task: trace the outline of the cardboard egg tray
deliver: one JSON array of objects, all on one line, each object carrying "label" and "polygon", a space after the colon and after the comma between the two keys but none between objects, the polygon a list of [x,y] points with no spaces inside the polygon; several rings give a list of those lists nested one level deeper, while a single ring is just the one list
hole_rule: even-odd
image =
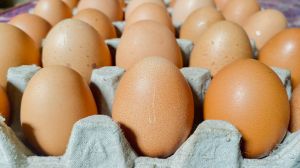
[{"label": "cardboard egg tray", "polygon": [[[240,168],[238,167],[251,168],[289,168],[300,167],[300,132],[292,134],[288,133],[283,141],[268,157],[261,159],[244,159],[241,154],[240,149],[240,145],[241,135],[237,129],[229,123],[222,121],[204,121],[199,125],[195,125],[194,131],[181,147],[171,156],[165,159],[142,157],[137,156],[130,146],[118,124],[111,119],[111,112],[114,95],[120,79],[124,73],[124,69],[117,67],[104,67],[93,71],[90,85],[97,104],[101,103],[101,115],[91,116],[80,120],[74,125],[65,154],[57,157],[36,156],[23,142],[23,137],[20,125],[20,104],[22,95],[30,78],[41,68],[34,65],[27,65],[18,67],[10,68],[7,75],[8,81],[8,85],[7,89],[12,107],[12,123],[10,128],[1,119],[0,124],[0,168],[63,168],[67,167],[78,168],[102,168],[112,167],[129,168],[133,167],[140,168],[153,168],[157,167],[164,168],[180,168],[187,167],[192,168],[205,167]],[[196,106],[196,112],[201,112],[199,108],[211,79],[210,73],[207,69],[197,68],[182,68],[181,71],[187,81],[192,89]],[[280,78],[286,88],[288,95],[291,95],[290,75],[289,71],[277,68],[273,68]],[[192,49],[192,42],[185,40],[177,40],[185,59],[188,59]],[[118,39],[106,40],[106,43],[114,50],[118,44]]]}]

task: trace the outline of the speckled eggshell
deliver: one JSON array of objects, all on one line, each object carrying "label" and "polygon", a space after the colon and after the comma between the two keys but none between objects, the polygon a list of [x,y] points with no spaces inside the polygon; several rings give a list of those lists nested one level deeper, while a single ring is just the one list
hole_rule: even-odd
[{"label": "speckled eggshell", "polygon": [[136,8],[126,20],[126,27],[130,25],[139,21],[145,20],[149,20],[156,21],[168,27],[171,31],[175,33],[175,29],[172,23],[171,18],[169,14],[165,8],[153,3],[144,3]]},{"label": "speckled eggshell", "polygon": [[230,0],[226,5],[223,10],[223,14],[226,19],[226,20],[234,22],[242,26],[247,19],[254,14],[259,11],[260,11],[260,5],[258,1],[256,0],[242,0],[244,1],[238,0]]},{"label": "speckled eggshell", "polygon": [[74,18],[78,19],[87,23],[91,26],[105,39],[117,38],[116,30],[113,25],[109,18],[103,13],[98,10],[89,8],[89,9],[82,10],[77,13],[74,17]]},{"label": "speckled eggshell", "polygon": [[236,126],[242,135],[242,152],[245,157],[250,158],[260,158],[269,154],[283,139],[287,132],[290,116],[290,111],[288,98],[285,89],[278,76],[267,66],[254,59],[249,59],[245,60],[239,60],[227,66],[216,75],[214,77],[207,91],[204,102],[204,120],[222,120],[227,121]]},{"label": "speckled eggshell", "polygon": [[127,19],[136,8],[141,5],[145,3],[154,3],[162,7],[166,7],[165,6],[162,0],[132,0],[130,1],[129,1],[125,11],[125,18]]},{"label": "speckled eggshell", "polygon": [[209,6],[211,7],[215,7],[215,4],[213,0],[177,0],[174,7],[172,16],[172,20],[173,24],[177,25],[181,25],[187,18],[192,12],[200,8]]},{"label": "speckled eggshell", "polygon": [[118,86],[113,104],[112,115],[113,119],[119,123],[130,143],[138,154],[145,156],[156,157],[167,157],[174,153],[177,149],[187,138],[191,132],[194,115],[194,106],[192,93],[187,82],[177,67],[165,59],[160,57],[148,57],[139,62],[132,68],[124,74]]},{"label": "speckled eggshell", "polygon": [[77,19],[68,19],[61,22],[54,27],[49,33],[45,41],[43,52],[42,62],[44,67],[55,65],[63,65],[71,68],[75,70],[80,73],[87,82],[89,82],[91,75],[93,69],[98,68],[104,66],[111,66],[111,58],[109,50],[103,39],[97,32],[97,31],[86,23],[81,21]]},{"label": "speckled eggshell", "polygon": [[264,63],[270,66],[280,67],[282,68],[289,69],[291,72],[292,84],[294,88],[298,85],[300,84],[300,28],[289,28],[291,29],[286,29],[282,31],[276,35],[270,40],[266,44],[261,50],[259,54],[259,60]]},{"label": "speckled eggshell", "polygon": [[72,9],[76,7],[79,1],[80,0],[61,0],[64,2],[68,5],[70,9]]},{"label": "speckled eggshell", "polygon": [[290,102],[291,110],[291,115],[289,129],[291,132],[295,132],[300,130],[300,85],[299,85],[293,90],[292,97]]},{"label": "speckled eggshell", "polygon": [[211,72],[213,76],[219,71],[225,66],[239,59],[252,58],[252,50],[249,38],[247,36],[246,32],[238,25],[232,22],[226,21],[221,21],[216,23],[209,28],[205,31],[196,43],[194,48],[191,54],[190,63],[189,67],[199,67],[208,68]]},{"label": "speckled eggshell", "polygon": [[36,5],[34,9],[33,13],[41,17],[46,20],[53,26],[62,20],[72,17],[72,12],[68,5],[66,4],[61,0],[39,0]]},{"label": "speckled eggshell", "polygon": [[9,21],[9,24],[13,25],[19,28],[29,35],[35,42],[38,47],[41,47],[42,43],[42,41],[47,35],[47,34],[51,28],[52,27],[50,23],[42,18],[36,15],[24,13],[16,16]]},{"label": "speckled eggshell", "polygon": [[87,84],[79,74],[72,69],[62,66],[54,66],[50,67],[44,68],[37,72],[29,82],[24,92],[21,104],[21,122],[26,141],[39,153],[54,156],[58,156],[64,154],[70,137],[72,128],[74,123],[83,118],[88,116],[97,114],[97,108],[91,92]]},{"label": "speckled eggshell", "polygon": [[41,60],[38,47],[37,46],[33,40],[24,32],[18,28],[12,25],[4,23],[0,23],[0,61],[0,85],[4,88],[6,89],[7,80],[6,76],[7,74],[7,70],[11,67],[13,67],[23,65],[29,65],[33,64],[40,65]]},{"label": "speckled eggshell", "polygon": [[285,17],[280,11],[272,9],[267,9],[256,13],[247,19],[243,26],[247,33],[250,39],[254,40],[258,49],[260,49],[274,36],[281,31],[287,27],[287,21]]},{"label": "speckled eggshell", "polygon": [[157,56],[166,58],[180,68],[183,66],[183,62],[181,52],[174,35],[167,27],[157,22],[148,20],[146,21],[140,21],[133,24],[126,29],[121,38],[119,46],[117,47],[116,58],[116,65],[126,69],[128,69],[136,63],[146,57],[153,56]]},{"label": "speckled eggshell", "polygon": [[85,9],[90,8],[96,9],[102,12],[107,16],[109,17],[111,21],[118,21],[123,20],[123,10],[118,0],[80,0],[80,1],[78,5],[78,11]]},{"label": "speckled eggshell", "polygon": [[192,40],[194,42],[195,42],[201,37],[202,33],[206,30],[212,25],[217,22],[220,21],[224,20],[224,18],[222,14],[214,8],[212,7],[203,7],[205,8],[201,8],[195,11],[191,14],[189,16],[186,20],[181,27],[180,32],[180,38]]},{"label": "speckled eggshell", "polygon": [[5,122],[8,123],[9,123],[10,115],[10,107],[8,98],[5,90],[0,86],[0,114],[4,119],[5,117]]}]

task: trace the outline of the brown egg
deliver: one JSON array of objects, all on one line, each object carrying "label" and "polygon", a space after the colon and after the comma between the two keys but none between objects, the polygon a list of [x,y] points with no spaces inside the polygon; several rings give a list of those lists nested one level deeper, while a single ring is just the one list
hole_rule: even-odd
[{"label": "brown egg", "polygon": [[183,62],[181,52],[174,35],[167,27],[157,22],[151,21],[140,21],[129,26],[123,34],[121,38],[119,46],[117,47],[116,58],[116,65],[126,69],[128,69],[136,63],[146,57],[153,56],[158,56],[166,58],[180,68],[183,66]]},{"label": "brown egg", "polygon": [[175,30],[173,25],[169,14],[166,9],[166,8],[160,6],[154,3],[145,3],[141,5],[140,5],[132,12],[130,16],[126,18],[126,27],[130,25],[139,21],[145,20],[149,20],[156,21],[168,27],[171,31],[175,33]]},{"label": "brown egg", "polygon": [[98,10],[89,8],[91,9],[85,9],[78,12],[74,17],[74,18],[78,19],[87,23],[95,29],[104,39],[109,39],[118,37],[117,36],[116,31],[112,23],[108,17],[103,13]]},{"label": "brown egg", "polygon": [[9,24],[13,25],[24,31],[26,33],[33,39],[38,47],[41,47],[42,43],[43,38],[44,39],[51,28],[52,27],[49,22],[48,22],[42,18],[36,15],[24,13],[16,16],[10,20]]},{"label": "brown egg", "polygon": [[227,4],[230,0],[214,0],[215,3],[217,8],[219,11],[223,11],[223,10]]},{"label": "brown egg", "polygon": [[135,150],[137,152],[142,155],[153,157],[166,157],[174,153],[181,144],[186,140],[192,129],[194,114],[194,105],[192,93],[187,82],[177,67],[167,60],[160,57],[148,57],[138,63],[123,75],[118,86],[113,104],[112,115],[113,119],[119,123],[124,132],[126,137]]},{"label": "brown egg", "polygon": [[232,22],[226,21],[221,21],[216,23],[209,28],[204,32],[196,43],[193,50],[191,54],[190,63],[190,67],[199,67],[208,68],[211,72],[213,76],[219,71],[225,66],[239,59],[243,59],[252,58],[252,50],[250,42],[244,30],[238,25]]},{"label": "brown egg", "polygon": [[39,0],[37,3],[35,8],[34,9],[34,14],[35,14],[41,17],[46,20],[53,26],[57,23],[64,19],[72,17],[72,13],[70,8],[61,0]]},{"label": "brown egg", "polygon": [[0,86],[0,117],[1,115],[4,119],[5,117],[5,122],[8,123],[9,123],[10,115],[10,110],[9,101],[6,93],[4,89]]},{"label": "brown egg", "polygon": [[107,66],[111,65],[111,57],[107,46],[104,41],[94,28],[93,28],[86,23],[81,21],[77,19],[68,19],[61,22],[54,27],[49,33],[45,41],[43,52],[43,59],[42,57],[43,66],[46,67],[53,65],[62,65],[67,66],[75,70],[80,73],[88,83],[93,69],[98,68],[103,66]]},{"label": "brown egg", "polygon": [[291,109],[291,115],[289,129],[291,132],[295,132],[299,130],[300,130],[300,85],[296,85],[298,86],[293,90],[291,101],[290,103]]},{"label": "brown egg", "polygon": [[70,9],[72,9],[76,7],[79,1],[80,0],[61,0],[64,2],[68,5]]},{"label": "brown egg", "polygon": [[254,14],[259,11],[260,11],[260,6],[257,0],[246,0],[240,1],[242,0],[230,0],[226,5],[223,10],[223,14],[226,19],[226,20],[234,22],[242,26],[247,19]]},{"label": "brown egg", "polygon": [[198,9],[189,15],[189,16],[186,20],[181,27],[180,32],[180,38],[192,40],[194,42],[195,42],[201,37],[202,33],[206,30],[212,25],[217,22],[220,21],[224,20],[224,18],[222,14],[214,8],[212,7],[205,7]]},{"label": "brown egg", "polygon": [[242,151],[245,157],[250,158],[260,158],[269,154],[282,140],[286,134],[289,125],[290,111],[288,98],[285,89],[278,76],[267,66],[253,59],[249,59],[245,60],[239,60],[227,66],[214,77],[207,91],[204,103],[204,120],[222,120],[227,121],[236,126],[242,135]]},{"label": "brown egg", "polygon": [[260,49],[265,45],[267,41],[268,41],[275,35],[287,27],[287,21],[284,15],[279,11],[272,9],[268,9],[256,13],[249,18],[247,20],[243,26],[247,33],[250,39],[255,40],[257,49]]},{"label": "brown egg", "polygon": [[192,12],[200,8],[209,6],[211,7],[215,7],[214,1],[212,0],[200,0],[202,1],[196,0],[177,0],[173,10],[173,13],[172,18],[173,24],[177,25],[181,25]]},{"label": "brown egg", "polygon": [[97,108],[91,92],[87,84],[79,74],[72,69],[62,66],[54,66],[50,67],[44,68],[37,72],[29,82],[24,92],[21,104],[21,122],[23,131],[26,139],[32,147],[39,152],[43,153],[43,154],[56,156],[64,154],[68,143],[72,128],[74,123],[83,118],[88,116],[97,114]]},{"label": "brown egg", "polygon": [[145,3],[154,3],[162,7],[166,7],[165,6],[162,0],[132,0],[128,3],[125,13],[125,18],[127,19],[136,8],[141,5]]},{"label": "brown egg", "polygon": [[28,35],[18,28],[9,24],[1,23],[0,24],[0,61],[0,85],[4,88],[6,88],[7,79],[6,77],[8,68],[23,65],[34,64],[39,65],[40,63],[40,57],[38,48],[34,42]]},{"label": "brown egg", "polygon": [[123,11],[120,5],[118,0],[80,0],[79,4],[78,5],[78,9],[79,11],[84,9],[91,8],[96,9],[102,12],[109,17],[111,21],[118,21],[123,20]]},{"label": "brown egg", "polygon": [[264,63],[270,66],[273,66],[288,69],[291,71],[292,84],[294,88],[298,85],[300,84],[300,28],[292,28],[290,29],[286,29],[282,31],[276,35],[270,40],[266,44],[261,50],[259,54],[259,60]]},{"label": "brown egg", "polygon": [[176,2],[176,0],[170,0],[170,6],[173,7],[174,7],[174,6]]}]

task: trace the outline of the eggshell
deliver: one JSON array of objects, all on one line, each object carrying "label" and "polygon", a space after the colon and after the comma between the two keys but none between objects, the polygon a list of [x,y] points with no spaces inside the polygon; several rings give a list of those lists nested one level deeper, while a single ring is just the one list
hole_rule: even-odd
[{"label": "eggshell", "polygon": [[227,21],[228,20],[234,22],[242,26],[247,19],[254,14],[259,11],[260,11],[260,6],[257,0],[242,0],[244,1],[238,0],[230,0],[226,5],[223,10],[223,14]]},{"label": "eggshell", "polygon": [[80,0],[61,0],[64,2],[68,5],[70,9],[72,9],[76,7],[79,1]]},{"label": "eggshell", "polygon": [[158,56],[163,57],[167,59],[173,63],[179,68],[183,66],[183,62],[181,52],[174,35],[167,27],[157,22],[148,20],[146,21],[140,21],[133,24],[126,29],[121,38],[119,46],[117,47],[116,56],[116,65],[126,69],[128,69],[136,63],[146,57],[153,56]]},{"label": "eggshell", "polygon": [[122,9],[125,8],[125,1],[123,0],[118,0],[120,5]]},{"label": "eggshell", "polygon": [[260,158],[269,154],[273,148],[280,143],[286,134],[288,128],[290,116],[290,111],[288,97],[284,87],[279,78],[270,68],[256,60],[250,59],[245,60],[239,60],[227,66],[216,75],[208,88],[204,102],[204,120],[222,120],[227,121],[236,126],[242,135],[242,153],[248,158]]},{"label": "eggshell", "polygon": [[41,47],[42,41],[44,39],[51,28],[52,27],[49,22],[48,22],[42,18],[36,15],[24,13],[16,16],[9,21],[9,24],[13,25],[24,31],[26,33],[33,39],[38,47]]},{"label": "eggshell", "polygon": [[43,51],[43,59],[42,57],[43,66],[46,67],[53,65],[62,65],[67,66],[75,70],[80,73],[88,83],[93,69],[98,68],[103,66],[107,66],[111,65],[111,57],[107,46],[104,41],[94,28],[93,28],[86,23],[81,21],[77,19],[68,19],[61,22],[54,27],[52,29],[45,40]]},{"label": "eggshell", "polygon": [[258,49],[260,49],[275,35],[287,27],[287,21],[285,17],[280,11],[272,9],[268,9],[266,10],[260,11],[248,18],[243,27],[246,31],[249,37],[249,38],[254,40]]},{"label": "eggshell", "polygon": [[299,130],[300,130],[300,85],[296,85],[298,86],[293,90],[291,101],[290,103],[291,109],[291,115],[289,129],[291,132],[295,132]]},{"label": "eggshell", "polygon": [[109,17],[111,21],[116,21],[123,20],[123,11],[120,4],[118,0],[80,0],[79,4],[78,5],[78,11],[85,9],[90,8],[96,9],[102,12]]},{"label": "eggshell", "polygon": [[195,42],[200,38],[202,33],[206,30],[212,25],[217,22],[220,21],[224,20],[224,18],[222,14],[214,8],[212,7],[204,7],[199,9],[198,9],[191,14],[189,16],[183,24],[180,30],[180,38],[192,40],[194,42]]},{"label": "eggshell", "polygon": [[9,101],[6,93],[4,89],[0,86],[0,115],[4,118],[5,118],[6,123],[9,123],[10,115],[10,110]]},{"label": "eggshell", "polygon": [[252,50],[250,42],[248,37],[244,30],[238,25],[232,22],[226,21],[221,21],[216,23],[209,28],[205,31],[203,33],[199,39],[196,43],[193,50],[191,54],[190,63],[190,67],[199,67],[208,68],[211,72],[213,76],[219,71],[225,66],[235,61],[236,60],[241,59],[252,58]]},{"label": "eggshell", "polygon": [[113,25],[109,18],[103,13],[98,10],[93,9],[89,8],[91,9],[87,9],[79,11],[74,17],[74,18],[78,19],[87,23],[95,29],[104,39],[108,39],[115,38],[117,37],[116,30]]},{"label": "eggshell", "polygon": [[46,20],[53,26],[62,20],[68,18],[72,17],[72,12],[70,8],[61,0],[39,0],[36,5],[34,9],[33,13],[41,17]]},{"label": "eggshell", "polygon": [[223,11],[223,10],[227,4],[230,0],[214,0],[216,6],[219,11]]},{"label": "eggshell", "polygon": [[289,69],[291,72],[292,84],[294,88],[299,84],[300,84],[300,28],[289,28],[291,29],[286,29],[282,31],[276,35],[270,40],[266,43],[266,44],[261,50],[259,54],[259,60],[264,63],[270,66],[280,67],[282,68]]},{"label": "eggshell", "polygon": [[40,57],[38,48],[33,40],[24,32],[18,28],[12,25],[3,23],[0,23],[0,61],[0,85],[4,88],[6,89],[6,85],[7,81],[6,77],[8,68],[23,65],[34,64],[39,65],[40,63]]},{"label": "eggshell", "polygon": [[173,10],[172,20],[174,25],[181,25],[192,12],[200,8],[209,6],[211,7],[215,7],[215,4],[213,0],[177,0]]},{"label": "eggshell", "polygon": [[170,0],[170,6],[173,7],[174,7],[174,6],[176,2],[176,0]]},{"label": "eggshell", "polygon": [[145,3],[141,5],[140,5],[132,12],[130,16],[126,18],[126,27],[136,22],[144,20],[149,20],[156,21],[168,27],[171,31],[175,33],[175,30],[173,25],[169,14],[166,9],[166,8],[160,6],[154,3]]},{"label": "eggshell", "polygon": [[187,82],[177,67],[167,60],[160,57],[148,57],[138,63],[123,75],[118,86],[113,104],[112,115],[113,119],[119,123],[124,132],[126,137],[135,150],[137,152],[142,155],[153,157],[166,157],[174,153],[177,149],[185,140],[191,132],[194,115],[194,106],[192,93]]},{"label": "eggshell", "polygon": [[79,74],[72,69],[62,66],[54,66],[50,67],[44,68],[37,72],[29,82],[24,92],[21,104],[21,122],[23,131],[27,142],[37,151],[47,155],[52,155],[56,156],[64,154],[71,132],[74,123],[83,118],[88,116],[97,114],[97,108],[91,92],[87,84]]},{"label": "eggshell", "polygon": [[166,7],[165,6],[162,0],[131,0],[130,2],[129,0],[127,7],[125,11],[125,18],[127,19],[136,8],[141,5],[145,3],[154,3],[162,7]]}]

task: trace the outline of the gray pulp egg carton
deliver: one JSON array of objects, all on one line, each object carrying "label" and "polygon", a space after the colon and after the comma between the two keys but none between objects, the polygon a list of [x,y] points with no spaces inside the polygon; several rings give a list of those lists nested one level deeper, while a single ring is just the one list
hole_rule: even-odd
[{"label": "gray pulp egg carton", "polygon": [[[0,168],[103,168],[111,167],[126,168],[134,167],[139,168],[196,168],[200,167],[219,168],[237,168],[241,167],[248,168],[287,168],[300,167],[300,132],[292,134],[288,133],[284,140],[268,157],[261,159],[244,159],[241,154],[240,149],[240,145],[241,135],[237,129],[229,123],[222,121],[205,121],[200,124],[195,125],[194,131],[191,135],[179,148],[173,155],[168,158],[164,159],[144,157],[140,157],[133,151],[118,124],[111,119],[111,114],[112,104],[117,86],[121,77],[125,73],[124,69],[117,67],[105,67],[94,70],[92,74],[90,87],[93,92],[96,102],[101,108],[101,115],[91,116],[80,120],[74,125],[65,154],[57,157],[36,156],[33,152],[24,145],[22,133],[19,118],[21,97],[28,82],[31,78],[41,67],[27,65],[18,67],[10,68],[7,75],[8,81],[7,91],[10,98],[12,117],[12,123],[10,128],[4,123],[4,119],[0,117]],[[181,71],[191,87],[194,95],[194,99],[196,103],[196,111],[199,112],[206,90],[210,83],[211,79],[210,73],[207,69],[199,68],[182,68]],[[282,69],[274,68],[274,71],[277,73],[287,89],[288,95],[291,95],[290,76],[290,72]],[[178,41],[186,63],[193,47],[191,41],[181,40]],[[106,40],[111,49],[115,49],[119,43],[118,39]]]}]

